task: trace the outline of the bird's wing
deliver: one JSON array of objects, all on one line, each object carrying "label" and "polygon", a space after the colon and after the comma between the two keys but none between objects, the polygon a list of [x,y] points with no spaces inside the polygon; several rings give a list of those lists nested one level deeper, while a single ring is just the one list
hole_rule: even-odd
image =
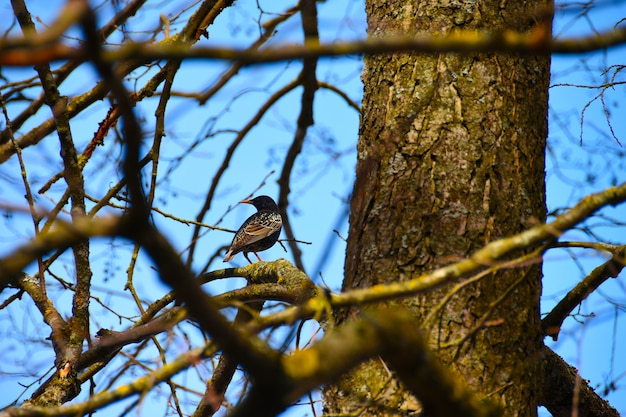
[{"label": "bird's wing", "polygon": [[262,239],[280,230],[282,226],[282,218],[274,213],[269,213],[267,214],[256,218],[255,221],[249,223],[243,227],[243,232],[249,237],[246,241],[246,243],[252,243]]}]

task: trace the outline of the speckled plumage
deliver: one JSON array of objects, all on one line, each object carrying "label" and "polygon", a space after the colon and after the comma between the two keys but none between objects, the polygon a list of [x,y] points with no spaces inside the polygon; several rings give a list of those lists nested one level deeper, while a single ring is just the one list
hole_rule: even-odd
[{"label": "speckled plumage", "polygon": [[269,249],[275,244],[279,237],[282,226],[282,219],[277,206],[273,199],[267,196],[260,196],[250,200],[244,200],[240,202],[254,205],[258,211],[247,219],[242,225],[236,233],[223,261],[227,262],[234,258],[237,253],[242,252],[247,260],[252,263],[246,254],[253,252],[260,261],[261,260],[257,253]]}]

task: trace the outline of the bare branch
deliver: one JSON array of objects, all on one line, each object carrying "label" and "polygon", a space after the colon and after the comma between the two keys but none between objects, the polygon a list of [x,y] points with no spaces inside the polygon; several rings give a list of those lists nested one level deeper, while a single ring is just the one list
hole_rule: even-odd
[{"label": "bare branch", "polygon": [[621,246],[613,248],[612,252],[613,256],[610,260],[597,267],[571,290],[567,294],[552,310],[549,314],[542,319],[542,327],[545,335],[550,336],[556,341],[563,322],[574,309],[603,283],[610,278],[616,278],[626,265],[626,245]]},{"label": "bare branch", "polygon": [[570,417],[576,415],[580,417],[619,417],[619,413],[597,394],[589,385],[587,381],[581,378],[576,369],[569,365],[558,355],[549,348],[544,346],[541,350],[544,375],[544,384],[541,390],[541,405],[546,407],[553,417]]},{"label": "bare branch", "polygon": [[[626,27],[595,35],[595,36],[562,39],[538,38],[536,34],[525,34],[509,30],[493,33],[469,31],[459,31],[444,37],[436,38],[430,36],[375,38],[361,41],[327,44],[284,45],[255,51],[249,49],[213,48],[206,47],[189,49],[173,44],[132,44],[124,45],[116,50],[107,51],[103,56],[104,61],[112,63],[131,59],[145,62],[162,59],[176,59],[199,58],[237,61],[245,64],[264,63],[315,57],[408,52],[437,53],[456,52],[460,53],[491,52],[536,54],[577,54],[610,48],[626,43]],[[59,44],[41,46],[38,42],[28,38],[23,40],[0,40],[0,65],[13,66],[25,66],[68,59],[83,60],[87,58],[87,51]],[[34,47],[37,47],[37,54],[32,53]]]},{"label": "bare branch", "polygon": [[332,331],[323,339],[308,349],[299,351],[288,357],[284,357],[282,361],[288,380],[275,379],[271,387],[255,384],[247,397],[231,415],[238,417],[250,415],[273,416],[300,397],[321,384],[331,382],[347,371],[366,360],[381,355],[398,374],[401,379],[421,401],[427,414],[435,416],[491,416],[498,415],[496,408],[485,402],[481,403],[472,393],[463,386],[459,379],[441,366],[433,353],[429,351],[413,319],[403,311],[380,310],[366,314],[364,318],[341,326]]},{"label": "bare branch", "polygon": [[[314,124],[313,103],[318,85],[316,72],[317,62],[317,57],[305,57],[303,61],[302,68],[299,76],[303,89],[301,101],[301,110],[298,117],[297,126],[294,138],[285,158],[282,171],[278,182],[280,189],[278,204],[283,216],[283,227],[297,267],[304,271],[304,264],[302,258],[302,253],[296,242],[295,237],[288,210],[291,174],[297,157],[300,153],[309,127]],[[320,41],[318,30],[316,0],[303,0],[300,4],[302,19],[302,26],[305,44],[318,45]]]}]

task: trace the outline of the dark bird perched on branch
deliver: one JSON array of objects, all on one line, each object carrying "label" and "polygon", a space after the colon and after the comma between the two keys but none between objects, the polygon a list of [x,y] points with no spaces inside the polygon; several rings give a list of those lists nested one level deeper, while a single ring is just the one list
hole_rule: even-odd
[{"label": "dark bird perched on branch", "polygon": [[247,260],[252,263],[248,257],[248,253],[253,252],[259,261],[262,261],[257,252],[263,251],[269,249],[275,244],[279,237],[282,226],[282,219],[277,206],[273,199],[267,196],[259,196],[251,200],[244,200],[240,203],[253,204],[258,211],[247,219],[242,225],[236,233],[223,261],[226,262],[230,261],[237,253],[242,252]]}]

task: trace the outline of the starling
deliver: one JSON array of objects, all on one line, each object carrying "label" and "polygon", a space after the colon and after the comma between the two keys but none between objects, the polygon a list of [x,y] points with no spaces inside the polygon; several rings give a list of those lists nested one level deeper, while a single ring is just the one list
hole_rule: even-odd
[{"label": "starling", "polygon": [[261,260],[257,253],[269,249],[275,244],[279,237],[282,226],[282,219],[277,206],[273,199],[267,196],[259,196],[251,200],[244,200],[240,202],[254,205],[258,211],[247,219],[242,225],[236,233],[223,261],[226,262],[230,261],[237,253],[242,252],[247,260],[252,263],[248,257],[248,252],[253,252],[260,262]]}]

